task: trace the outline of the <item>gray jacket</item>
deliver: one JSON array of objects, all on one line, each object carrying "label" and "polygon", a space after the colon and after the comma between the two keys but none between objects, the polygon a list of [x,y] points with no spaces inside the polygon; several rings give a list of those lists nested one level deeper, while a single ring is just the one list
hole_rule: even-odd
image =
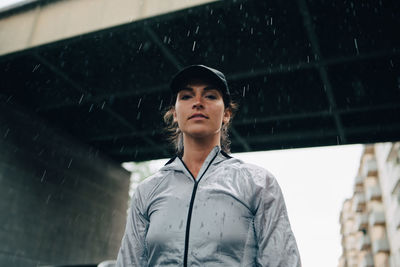
[{"label": "gray jacket", "polygon": [[294,236],[291,229],[283,197],[280,188],[275,179],[268,171],[255,165],[247,164],[222,152],[219,147],[215,147],[209,154],[195,179],[179,157],[172,159],[155,174],[139,184],[133,197],[125,232],[117,261],[117,266],[268,266],[301,266],[299,254]]}]

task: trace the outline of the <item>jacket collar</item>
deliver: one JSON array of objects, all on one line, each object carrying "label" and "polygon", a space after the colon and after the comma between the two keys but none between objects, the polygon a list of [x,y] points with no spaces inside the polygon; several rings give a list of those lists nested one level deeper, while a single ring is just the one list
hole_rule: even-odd
[{"label": "jacket collar", "polygon": [[[223,152],[219,146],[215,146],[210,152],[206,158],[198,174],[198,177],[201,177],[205,171],[206,171],[210,164],[215,165],[225,160],[231,158],[224,152]],[[185,166],[182,160],[177,156],[174,156],[176,157],[170,159],[165,166],[160,169],[160,171],[167,170],[172,170],[184,172],[188,177],[191,177],[191,175]]]}]

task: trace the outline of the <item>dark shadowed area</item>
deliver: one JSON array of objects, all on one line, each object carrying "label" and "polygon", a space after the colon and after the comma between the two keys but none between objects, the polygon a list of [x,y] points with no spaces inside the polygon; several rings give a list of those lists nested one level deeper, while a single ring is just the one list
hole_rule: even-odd
[{"label": "dark shadowed area", "polygon": [[0,57],[1,102],[17,103],[47,122],[51,126],[98,150],[118,162],[137,161],[169,157],[174,153],[165,140],[161,113],[169,103],[168,83],[172,75],[187,64],[206,64],[224,71],[240,105],[240,111],[234,121],[231,134],[233,152],[255,151],[287,148],[388,141],[398,140],[400,135],[400,86],[400,37],[398,33],[400,5],[397,1],[380,1],[372,3],[363,1],[221,1],[159,16],[52,43]]}]

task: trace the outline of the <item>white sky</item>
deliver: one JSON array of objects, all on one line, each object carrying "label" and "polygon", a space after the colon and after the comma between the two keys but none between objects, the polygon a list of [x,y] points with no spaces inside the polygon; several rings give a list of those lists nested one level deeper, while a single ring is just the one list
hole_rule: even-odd
[{"label": "white sky", "polygon": [[[21,2],[29,2],[26,0],[0,0],[0,9],[2,9],[4,7],[15,4]],[[30,0],[30,2],[34,2],[31,0]]]},{"label": "white sky", "polygon": [[[292,228],[296,238],[302,260],[302,265],[308,267],[336,267],[341,253],[340,230],[339,217],[342,204],[344,200],[352,195],[354,182],[362,151],[362,145],[349,145],[345,146],[335,146],[314,148],[233,154],[232,156],[268,169],[277,179],[282,189],[285,199]],[[166,163],[166,159],[153,161],[150,165],[152,170],[156,170]]]}]

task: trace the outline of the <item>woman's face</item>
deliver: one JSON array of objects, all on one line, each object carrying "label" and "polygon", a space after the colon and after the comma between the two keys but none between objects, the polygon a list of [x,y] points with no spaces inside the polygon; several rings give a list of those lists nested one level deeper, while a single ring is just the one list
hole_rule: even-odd
[{"label": "woman's face", "polygon": [[184,135],[196,138],[205,138],[220,135],[221,126],[223,122],[228,123],[231,114],[228,109],[225,109],[222,94],[218,89],[205,83],[199,82],[191,82],[182,90],[178,93],[175,105],[174,117],[174,121],[177,122],[180,129]]}]

